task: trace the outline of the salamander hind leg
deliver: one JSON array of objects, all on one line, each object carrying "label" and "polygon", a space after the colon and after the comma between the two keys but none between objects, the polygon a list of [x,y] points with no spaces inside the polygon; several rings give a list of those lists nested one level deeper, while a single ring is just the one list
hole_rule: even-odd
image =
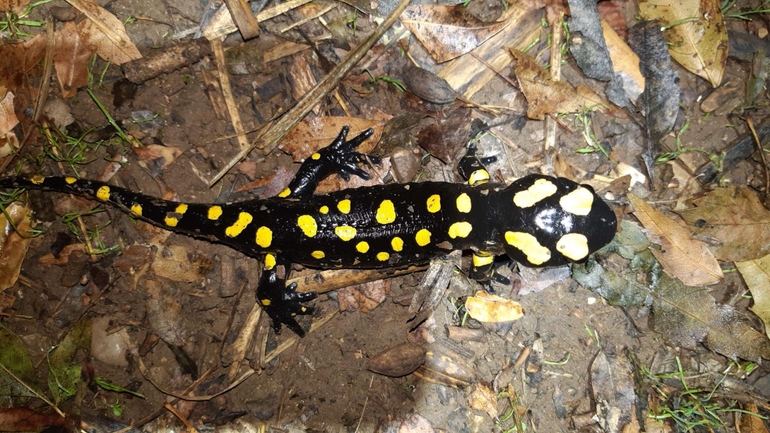
[{"label": "salamander hind leg", "polygon": [[[281,332],[281,325],[284,324],[291,330],[301,337],[305,337],[305,331],[296,320],[296,315],[312,314],[314,309],[301,304],[317,297],[317,292],[305,293],[296,292],[297,283],[293,283],[288,286],[285,285],[285,280],[288,275],[289,263],[271,254],[266,254],[263,271],[257,288],[256,299],[270,318],[274,329],[277,334]],[[279,276],[279,270],[283,270],[284,276]]]},{"label": "salamander hind leg", "polygon": [[476,156],[476,146],[472,143],[468,143],[466,155],[462,158],[458,164],[458,171],[462,177],[468,181],[469,185],[476,186],[484,184],[488,182],[490,178],[489,173],[485,167],[486,164],[490,164],[496,161],[496,157],[488,157],[480,159]]},{"label": "salamander hind leg", "polygon": [[[369,179],[370,175],[358,165],[366,160],[366,156],[354,150],[374,133],[372,129],[367,129],[351,140],[345,140],[350,129],[345,125],[334,141],[328,146],[316,152],[305,160],[287,189],[282,192],[278,197],[300,197],[312,195],[320,181],[331,174],[338,173],[345,181],[349,180],[351,173],[363,179]],[[378,164],[380,158],[369,156],[369,160]]]}]

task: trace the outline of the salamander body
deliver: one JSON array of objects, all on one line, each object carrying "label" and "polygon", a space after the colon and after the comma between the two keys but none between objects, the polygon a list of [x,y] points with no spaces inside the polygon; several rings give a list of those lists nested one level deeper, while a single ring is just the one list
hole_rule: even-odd
[{"label": "salamander body", "polygon": [[507,186],[488,182],[488,175],[471,151],[460,163],[470,181],[466,184],[435,182],[396,184],[348,189],[324,195],[313,195],[317,182],[334,171],[346,178],[351,174],[369,177],[358,165],[363,157],[353,150],[370,135],[368,131],[349,141],[345,140],[347,129],[343,130],[333,144],[308,158],[288,188],[277,197],[222,204],[181,203],[162,200],[99,182],[68,177],[0,178],[0,188],[26,188],[78,194],[111,204],[134,217],[173,231],[225,244],[247,255],[264,258],[264,268],[257,291],[258,300],[272,318],[278,330],[282,322],[301,335],[305,333],[293,317],[313,310],[300,304],[316,294],[297,293],[292,286],[284,288],[285,274],[281,278],[275,268],[295,263],[317,268],[372,268],[397,267],[422,262],[454,250],[473,250],[473,275],[486,275],[496,255],[505,254],[526,266],[540,267],[585,261],[590,254],[611,241],[616,230],[616,218],[609,206],[588,187],[567,179],[531,174]]}]

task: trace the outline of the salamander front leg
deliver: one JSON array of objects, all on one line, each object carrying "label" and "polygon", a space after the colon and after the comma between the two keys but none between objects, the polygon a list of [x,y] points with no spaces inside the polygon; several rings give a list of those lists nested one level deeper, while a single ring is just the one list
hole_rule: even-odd
[{"label": "salamander front leg", "polygon": [[[352,174],[364,179],[369,179],[370,175],[358,165],[366,160],[365,155],[355,151],[359,145],[373,134],[373,129],[367,129],[351,140],[346,140],[349,128],[344,126],[335,140],[328,146],[313,154],[303,162],[295,177],[284,191],[278,197],[299,197],[312,195],[319,182],[326,177],[334,173],[338,174],[347,181]],[[368,156],[373,163],[379,163],[379,158]]]},{"label": "salamander front leg", "polygon": [[[296,319],[296,314],[310,314],[314,311],[313,307],[307,307],[301,304],[316,298],[317,292],[305,293],[296,292],[296,282],[286,286],[285,282],[288,275],[290,264],[273,254],[266,254],[265,263],[257,289],[256,297],[261,306],[271,319],[275,333],[280,333],[282,324],[284,324],[299,336],[304,338],[305,332]],[[279,270],[283,275],[279,275]]]}]

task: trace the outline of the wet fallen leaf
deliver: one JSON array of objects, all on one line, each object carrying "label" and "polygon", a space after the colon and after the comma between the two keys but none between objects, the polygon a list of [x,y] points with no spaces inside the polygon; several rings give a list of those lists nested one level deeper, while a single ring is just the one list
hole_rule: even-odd
[{"label": "wet fallen leaf", "polygon": [[503,298],[497,295],[492,295],[484,291],[478,291],[475,296],[466,298],[465,307],[469,315],[476,320],[487,323],[493,323],[510,322],[520,319],[524,314],[521,304],[515,301]]},{"label": "wet fallen leaf", "polygon": [[82,353],[89,353],[91,348],[91,319],[85,319],[75,323],[67,334],[55,348],[49,353],[47,365],[51,374],[48,375],[48,386],[53,397],[54,403],[58,404],[74,395],[81,381],[82,359]]},{"label": "wet fallen leaf", "polygon": [[[30,209],[17,203],[13,203],[5,209],[5,215],[0,212],[0,291],[13,287],[19,276],[21,265],[27,253],[31,239],[28,235],[29,231],[32,227]],[[12,224],[7,220],[6,213],[10,218]],[[12,228],[16,227],[18,233]],[[19,233],[24,234],[23,238]]]},{"label": "wet fallen leaf", "polygon": [[752,295],[753,305],[750,309],[755,314],[765,323],[765,333],[770,337],[770,254],[759,259],[740,262],[735,262],[736,267],[741,274]]},{"label": "wet fallen leaf", "polygon": [[499,413],[496,396],[493,390],[484,384],[482,383],[475,383],[473,386],[469,396],[469,405],[472,409],[486,412],[493,419],[497,417]]},{"label": "wet fallen leaf", "polygon": [[383,128],[387,119],[383,118],[377,119],[366,119],[347,117],[331,117],[319,117],[301,122],[288,133],[279,146],[281,150],[291,155],[295,162],[301,162],[317,151],[329,145],[338,135],[343,126],[349,126],[350,130],[347,137],[348,140],[352,139],[368,128],[373,128],[376,132],[357,148],[357,152],[365,154],[370,152],[377,144]]},{"label": "wet fallen leaf", "polygon": [[475,48],[510,24],[510,20],[504,19],[499,22],[491,24],[482,23],[470,14],[466,14],[463,6],[447,6],[423,5],[408,7],[402,16],[401,21],[438,63],[445,62],[468,52]]},{"label": "wet fallen leaf", "polygon": [[704,243],[693,238],[689,229],[673,220],[651,206],[634,194],[628,194],[629,200],[635,209],[634,213],[646,230],[646,235],[650,241],[659,245],[661,249],[651,249],[652,253],[670,275],[680,279],[685,285],[692,286],[715,284],[723,278],[723,274],[717,261]]},{"label": "wet fallen leaf", "polygon": [[757,194],[749,188],[718,188],[691,202],[691,208],[677,212],[688,224],[696,234],[718,240],[718,244],[711,247],[717,259],[725,261],[744,261],[758,258],[770,254],[770,212],[763,205]]},{"label": "wet fallen leaf", "polygon": [[669,52],[674,59],[691,72],[709,81],[714,87],[718,86],[721,82],[727,58],[728,40],[719,1],[715,0],[706,0],[694,2],[671,0],[646,0],[639,3],[640,15],[646,20],[658,20],[665,29],[665,37],[669,44]]},{"label": "wet fallen leaf", "polygon": [[625,355],[621,354],[610,356],[603,352],[599,352],[591,365],[590,373],[591,377],[592,392],[596,403],[596,419],[604,432],[626,432],[639,431],[639,423],[635,416],[636,394],[634,389],[633,370],[631,365]]},{"label": "wet fallen leaf", "polygon": [[67,418],[55,413],[40,413],[27,407],[0,408],[0,431],[14,432],[29,431],[58,431],[65,430],[64,427],[67,422]]},{"label": "wet fallen leaf", "polygon": [[532,119],[541,120],[548,114],[561,114],[581,112],[587,110],[597,110],[609,114],[611,104],[603,99],[593,91],[584,85],[580,85],[575,88],[565,82],[551,80],[549,73],[537,64],[534,58],[518,50],[510,49],[510,53],[517,61],[515,69],[515,74],[521,89],[525,96],[528,103],[527,116]]},{"label": "wet fallen leaf", "polygon": [[[32,397],[36,394],[29,389],[37,389],[37,384],[36,371],[23,342],[19,336],[14,334],[4,327],[0,327],[0,347],[4,348],[0,352],[0,364],[5,368],[0,370],[0,395],[7,396],[14,396],[18,397],[25,396]],[[5,369],[9,371],[14,375],[8,374]],[[0,429],[1,432],[6,429]]]}]

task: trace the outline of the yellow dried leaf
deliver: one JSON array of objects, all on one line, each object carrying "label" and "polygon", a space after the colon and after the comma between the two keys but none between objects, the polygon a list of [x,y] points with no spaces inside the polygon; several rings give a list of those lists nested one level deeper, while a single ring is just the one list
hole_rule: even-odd
[{"label": "yellow dried leaf", "polygon": [[467,298],[465,303],[465,307],[471,317],[481,322],[490,323],[508,322],[517,320],[524,315],[522,306],[517,302],[503,298],[499,296],[489,294],[484,291],[478,291],[475,296]]},{"label": "yellow dried leaf", "polygon": [[639,3],[640,15],[646,20],[658,20],[663,27],[667,28],[664,33],[666,39],[669,44],[669,52],[676,61],[691,72],[707,80],[715,87],[721,83],[727,58],[728,40],[719,1],[715,0],[691,1],[669,0],[646,0]]},{"label": "yellow dried leaf", "polygon": [[765,333],[770,337],[770,255],[758,259],[734,263],[744,279],[752,295],[753,301],[753,305],[750,309],[764,322],[765,328]]},{"label": "yellow dried leaf", "polygon": [[682,281],[685,285],[692,286],[715,284],[723,279],[723,273],[716,259],[703,242],[693,239],[691,233],[688,228],[678,223],[652,207],[639,197],[629,193],[628,197],[635,210],[634,213],[646,230],[646,235],[650,241],[661,246],[660,250],[655,249],[651,250],[666,272]]}]

